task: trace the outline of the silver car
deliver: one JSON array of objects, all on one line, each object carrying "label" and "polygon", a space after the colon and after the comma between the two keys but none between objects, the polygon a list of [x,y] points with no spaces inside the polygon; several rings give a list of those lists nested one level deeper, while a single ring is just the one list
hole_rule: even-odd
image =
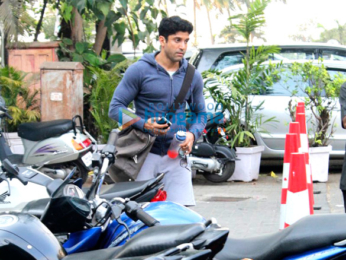
[{"label": "silver car", "polygon": [[[208,47],[201,47],[194,51],[194,53],[188,61],[195,66],[198,71],[202,72],[206,70],[213,69],[221,70],[232,65],[241,64],[243,56],[242,53],[245,53],[246,49],[246,44],[227,44],[223,45],[215,45]],[[297,44],[292,44],[278,45],[281,49],[279,54],[274,54],[269,58],[272,60],[316,60],[321,57],[325,60],[342,61],[346,61],[346,46],[338,45],[333,45],[321,43],[301,43]]]},{"label": "silver car", "polygon": [[[258,145],[264,145],[264,150],[261,157],[264,159],[278,159],[283,158],[284,153],[285,137],[288,131],[291,120],[288,109],[288,104],[291,99],[292,92],[295,88],[298,79],[285,82],[285,77],[283,77],[266,91],[260,95],[254,95],[249,97],[254,105],[258,104],[264,100],[265,101],[260,112],[266,118],[276,117],[277,123],[272,123],[261,126],[266,129],[269,133],[255,133],[256,141]],[[335,99],[336,104],[333,116],[332,123],[336,124],[335,132],[330,140],[330,144],[332,145],[332,150],[330,154],[332,159],[342,159],[345,153],[346,130],[341,128],[340,107],[338,99]],[[346,76],[346,62],[334,61],[327,61],[329,60],[323,62],[332,77],[339,72]],[[226,73],[239,70],[243,65],[236,65],[225,68],[222,71]],[[307,130],[312,128],[311,112],[306,111],[307,123]],[[207,104],[207,108],[215,108],[215,102],[210,98],[206,100]],[[305,94],[302,92],[298,97],[293,99],[297,102],[303,100]],[[283,61],[283,67],[287,67],[293,61],[285,60]],[[306,61],[298,61],[302,63]]]}]

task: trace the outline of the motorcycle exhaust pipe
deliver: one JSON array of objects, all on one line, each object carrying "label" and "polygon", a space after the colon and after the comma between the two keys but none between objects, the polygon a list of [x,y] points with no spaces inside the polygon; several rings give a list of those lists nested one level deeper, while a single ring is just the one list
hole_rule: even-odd
[{"label": "motorcycle exhaust pipe", "polygon": [[41,171],[45,174],[49,176],[54,179],[64,179],[66,176],[66,174],[64,170],[59,170],[47,168],[42,168]]},{"label": "motorcycle exhaust pipe", "polygon": [[208,158],[203,158],[191,156],[188,156],[187,158],[187,162],[188,164],[191,168],[192,169],[202,170],[208,172],[218,172],[221,167],[221,165],[217,160]]}]

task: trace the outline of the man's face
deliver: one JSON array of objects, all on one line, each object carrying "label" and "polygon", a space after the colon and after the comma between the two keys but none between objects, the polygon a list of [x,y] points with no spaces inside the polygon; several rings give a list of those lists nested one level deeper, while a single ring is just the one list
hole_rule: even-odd
[{"label": "man's face", "polygon": [[178,62],[182,60],[186,51],[188,42],[189,40],[189,33],[187,32],[182,32],[180,31],[175,34],[171,35],[169,35],[167,40],[162,36],[160,36],[160,41],[162,49],[162,50],[168,59],[169,59],[173,62]]}]

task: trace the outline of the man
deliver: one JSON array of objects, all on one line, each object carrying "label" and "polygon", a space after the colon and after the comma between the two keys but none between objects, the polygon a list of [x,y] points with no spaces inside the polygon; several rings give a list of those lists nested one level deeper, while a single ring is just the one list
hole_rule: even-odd
[{"label": "man", "polygon": [[[193,27],[191,23],[176,16],[162,19],[159,28],[159,39],[161,51],[151,54],[146,54],[137,62],[129,67],[115,91],[110,105],[109,116],[119,122],[119,112],[124,109],[134,100],[136,115],[142,118],[132,126],[143,131],[148,131],[157,136],[156,140],[138,175],[137,180],[145,180],[155,177],[158,173],[165,172],[165,176],[163,180],[167,194],[167,200],[189,206],[195,205],[191,176],[191,171],[184,166],[180,157],[172,159],[167,156],[167,151],[175,133],[179,130],[186,130],[186,140],[179,146],[187,155],[191,152],[193,143],[199,138],[205,127],[206,119],[205,101],[203,95],[203,81],[199,72],[195,71],[191,85],[183,103],[177,108],[170,127],[166,124],[161,125],[157,123],[158,118],[166,115],[181,89],[186,72],[188,64],[184,56]],[[190,126],[186,128],[185,108],[187,103],[189,104],[193,119]]]},{"label": "man", "polygon": [[[341,107],[341,123],[343,128],[346,129],[346,83],[345,83],[341,86],[339,98],[339,102]],[[344,203],[345,213],[346,211],[346,156],[345,154],[343,164],[341,177],[340,182],[340,188],[343,194]]]}]

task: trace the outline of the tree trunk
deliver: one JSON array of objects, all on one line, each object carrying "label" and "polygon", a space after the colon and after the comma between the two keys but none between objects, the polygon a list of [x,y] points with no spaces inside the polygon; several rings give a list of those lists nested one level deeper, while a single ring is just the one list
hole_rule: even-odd
[{"label": "tree trunk", "polygon": [[40,17],[39,21],[37,25],[35,34],[34,41],[37,41],[38,36],[40,32],[42,25],[42,23],[45,11],[48,1],[49,0],[44,0],[43,6],[42,8]]},{"label": "tree trunk", "polygon": [[169,16],[167,4],[167,1],[166,0],[162,1],[164,2],[164,8],[167,15],[168,18]]},{"label": "tree trunk", "polygon": [[231,17],[230,9],[229,8],[225,9],[227,10],[228,17]]},{"label": "tree trunk", "polygon": [[107,27],[104,26],[105,20],[101,20],[103,21],[99,21],[97,27],[97,31],[95,41],[95,43],[93,47],[94,50],[97,55],[100,55],[104,41],[106,37],[107,31]]},{"label": "tree trunk", "polygon": [[82,41],[83,33],[83,21],[82,17],[79,13],[77,9],[74,7],[73,6],[72,15],[73,13],[73,18],[71,26],[71,38],[74,44]]},{"label": "tree trunk", "polygon": [[210,14],[209,10],[207,6],[205,6],[206,8],[208,20],[209,26],[210,36],[211,40],[211,44],[214,45],[214,39],[212,31],[212,27],[211,23]]},{"label": "tree trunk", "polygon": [[196,18],[196,7],[197,9],[196,2],[198,0],[194,0],[194,44],[193,44],[196,48],[197,46],[197,33]]}]

